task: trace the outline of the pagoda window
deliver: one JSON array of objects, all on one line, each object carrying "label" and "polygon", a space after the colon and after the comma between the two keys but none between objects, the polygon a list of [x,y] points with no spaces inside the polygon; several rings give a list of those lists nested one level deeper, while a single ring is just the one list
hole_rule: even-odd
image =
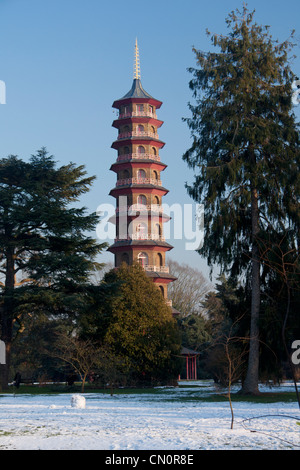
[{"label": "pagoda window", "polygon": [[154,113],[154,109],[153,106],[149,105],[149,111],[151,115]]},{"label": "pagoda window", "polygon": [[140,205],[145,205],[146,207],[147,203],[147,199],[145,195],[139,195],[137,199],[137,203]]},{"label": "pagoda window", "polygon": [[159,205],[160,204],[159,197],[158,196],[154,196],[154,204],[155,204]]},{"label": "pagoda window", "polygon": [[128,146],[127,145],[124,149],[124,154],[128,155],[130,152],[130,150]]},{"label": "pagoda window", "polygon": [[156,223],[158,224],[155,224],[154,229],[155,233],[154,231],[155,235],[160,236],[161,234],[161,228],[160,224]]},{"label": "pagoda window", "polygon": [[145,239],[147,235],[147,225],[143,223],[139,223],[136,228],[137,238],[140,239]]},{"label": "pagoda window", "polygon": [[140,179],[144,179],[146,178],[146,174],[145,170],[141,169],[139,169],[137,173],[137,178]]},{"label": "pagoda window", "polygon": [[154,155],[157,155],[157,151],[155,147],[152,147],[152,151]]},{"label": "pagoda window", "polygon": [[130,175],[128,170],[124,170],[123,173],[123,177],[122,175],[123,179],[127,179],[131,176]]},{"label": "pagoda window", "polygon": [[157,171],[154,170],[153,173],[154,179],[158,180],[158,175]]},{"label": "pagoda window", "polygon": [[145,148],[142,146],[138,146],[138,154],[145,154]]},{"label": "pagoda window", "polygon": [[144,105],[142,104],[137,104],[137,113],[140,115],[142,115],[144,111]]},{"label": "pagoda window", "polygon": [[139,134],[143,134],[144,132],[144,126],[142,125],[138,125],[138,128],[137,129]]},{"label": "pagoda window", "polygon": [[129,257],[128,253],[123,253],[121,256],[121,260],[122,264],[123,262],[127,264],[129,264]]},{"label": "pagoda window", "polygon": [[119,131],[120,137],[124,137],[123,138],[129,135],[130,134],[130,130],[129,126],[124,126],[121,130],[121,127]]},{"label": "pagoda window", "polygon": [[157,264],[160,268],[163,264],[162,255],[159,253],[157,255]]},{"label": "pagoda window", "polygon": [[159,288],[164,298],[164,287],[163,286],[159,286]]},{"label": "pagoda window", "polygon": [[123,113],[122,114],[126,116],[129,115],[130,110],[129,107],[130,106],[124,106],[123,109]]},{"label": "pagoda window", "polygon": [[138,263],[141,264],[142,267],[144,267],[148,265],[148,257],[147,253],[143,252],[140,252],[138,255],[137,260],[138,258]]}]

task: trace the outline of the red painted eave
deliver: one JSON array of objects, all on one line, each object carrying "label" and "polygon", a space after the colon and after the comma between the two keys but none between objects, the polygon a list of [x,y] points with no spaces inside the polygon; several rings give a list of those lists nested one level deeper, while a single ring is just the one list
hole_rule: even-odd
[{"label": "red painted eave", "polygon": [[155,146],[159,148],[163,148],[165,145],[165,143],[159,140],[154,139],[150,137],[148,139],[144,137],[138,137],[134,136],[134,137],[114,141],[112,145],[111,144],[111,148],[116,149],[123,146],[129,145],[133,143],[136,143],[142,145],[148,145]]},{"label": "red painted eave", "polygon": [[136,193],[140,194],[142,189],[143,192],[162,196],[168,194],[169,190],[165,189],[160,186],[154,186],[148,185],[150,186],[140,185],[131,186],[127,185],[129,186],[120,187],[116,187],[111,190],[109,194],[110,196],[115,197],[119,196],[120,195],[126,195],[132,193],[132,194]]},{"label": "red painted eave", "polygon": [[138,123],[148,123],[153,125],[159,128],[162,126],[164,122],[155,118],[151,117],[143,116],[134,116],[132,117],[124,118],[120,119],[117,119],[113,121],[112,126],[118,129],[121,125],[125,125],[129,124],[133,122]]},{"label": "red painted eave", "polygon": [[149,167],[150,165],[150,169],[158,170],[159,171],[164,171],[167,166],[167,165],[161,162],[142,160],[143,159],[136,161],[136,158],[135,160],[120,162],[116,162],[111,165],[110,170],[116,172],[117,172],[121,169],[132,168],[139,168],[142,166]]},{"label": "red painted eave", "polygon": [[[112,245],[110,245],[107,249],[107,251],[114,253],[119,252],[126,250],[134,252],[135,251],[139,251],[143,250],[159,252],[167,252],[172,250],[173,246],[169,245],[168,243],[162,244],[156,243],[152,245],[148,243],[148,244],[139,243],[139,244],[126,243],[122,243],[118,244],[118,242],[116,242]],[[166,277],[170,277],[166,274],[165,273]]]},{"label": "red painted eave", "polygon": [[156,107],[156,109],[159,109],[163,103],[160,101],[153,98],[122,98],[113,102],[113,103],[112,107],[118,109],[122,106],[131,103],[148,103]]}]

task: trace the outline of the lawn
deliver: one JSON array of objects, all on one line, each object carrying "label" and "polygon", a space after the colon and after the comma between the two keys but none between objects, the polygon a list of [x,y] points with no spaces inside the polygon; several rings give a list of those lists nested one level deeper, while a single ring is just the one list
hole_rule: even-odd
[{"label": "lawn", "polygon": [[[182,451],[217,450],[300,450],[300,412],[292,384],[286,383],[274,388],[261,387],[262,394],[258,397],[244,397],[235,393],[240,387],[236,387],[232,396],[234,415],[234,426],[231,430],[231,414],[226,390],[217,389],[211,381],[199,381],[195,382],[181,382],[178,387],[162,387],[139,389],[116,389],[112,397],[109,390],[97,390],[87,387],[83,394],[79,394],[80,384],[76,385],[71,389],[64,385],[30,386],[21,386],[15,394],[12,388],[9,393],[0,393],[0,450],[39,450],[105,450],[109,451],[170,450]],[[75,393],[85,397],[86,405],[82,410],[71,406],[71,399]]]}]

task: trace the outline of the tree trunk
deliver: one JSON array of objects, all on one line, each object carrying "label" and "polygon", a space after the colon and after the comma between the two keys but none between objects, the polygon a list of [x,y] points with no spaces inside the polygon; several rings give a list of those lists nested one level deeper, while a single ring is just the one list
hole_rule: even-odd
[{"label": "tree trunk", "polygon": [[252,229],[252,274],[251,285],[252,289],[251,296],[251,312],[250,335],[248,366],[245,380],[243,384],[241,392],[244,394],[251,394],[255,395],[259,393],[258,385],[259,377],[259,327],[258,323],[259,319],[260,303],[260,265],[259,250],[256,238],[260,229],[259,228],[258,194],[256,188],[251,187],[251,207]]},{"label": "tree trunk", "polygon": [[282,338],[287,358],[290,368],[292,375],[293,380],[297,399],[299,408],[300,410],[300,397],[298,388],[297,381],[294,364],[293,363],[287,346],[285,337],[286,327],[289,315],[290,309],[291,296],[289,282],[288,284],[288,279],[286,279],[287,291],[288,298],[286,312],[282,328]]},{"label": "tree trunk", "polygon": [[1,374],[0,379],[1,389],[8,389],[9,377],[10,362],[11,350],[12,336],[13,322],[13,296],[15,283],[14,260],[14,254],[13,249],[8,249],[6,253],[7,264],[6,267],[6,273],[5,286],[3,296],[3,304],[1,310],[1,340],[5,343],[6,353],[6,359],[5,364],[0,366],[0,370]]}]

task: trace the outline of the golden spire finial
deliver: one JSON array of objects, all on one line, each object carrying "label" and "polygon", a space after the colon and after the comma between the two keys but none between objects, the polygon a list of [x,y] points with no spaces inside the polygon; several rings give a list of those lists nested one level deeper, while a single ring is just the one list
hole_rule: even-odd
[{"label": "golden spire finial", "polygon": [[140,72],[140,68],[139,51],[137,41],[137,39],[136,38],[135,45],[135,52],[134,69],[134,79],[140,79],[141,77]]}]

